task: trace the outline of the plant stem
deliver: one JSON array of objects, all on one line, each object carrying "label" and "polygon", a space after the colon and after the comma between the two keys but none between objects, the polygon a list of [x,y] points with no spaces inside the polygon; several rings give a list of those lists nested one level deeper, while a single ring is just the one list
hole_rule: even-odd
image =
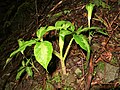
[{"label": "plant stem", "polygon": [[72,38],[69,43],[67,47],[66,51],[63,58],[63,60],[64,62],[68,53],[73,40],[73,38]]},{"label": "plant stem", "polygon": [[62,71],[63,75],[66,75],[66,68],[64,60],[60,60],[61,64]]},{"label": "plant stem", "polygon": [[36,71],[40,76],[40,73],[36,67],[35,66],[33,62],[33,61],[30,63],[32,66]]},{"label": "plant stem", "polygon": [[66,51],[63,58],[61,60],[61,64],[63,75],[66,75],[66,69],[65,62],[64,62],[66,57],[68,53],[73,40],[73,38],[72,38],[69,43],[67,47]]},{"label": "plant stem", "polygon": [[88,19],[88,26],[90,29],[90,19]]},{"label": "plant stem", "polygon": [[55,55],[60,59],[61,67],[63,75],[66,75],[66,70],[65,63],[63,59],[63,56],[62,58],[59,52],[58,54],[58,52],[54,50],[53,53]]},{"label": "plant stem", "polygon": [[66,75],[66,69],[65,62],[64,62],[68,53],[73,40],[75,39],[72,38],[69,43],[67,47],[66,51],[63,58],[61,55],[61,54],[54,50],[53,53],[55,55],[60,59],[61,66],[63,75]]},{"label": "plant stem", "polygon": [[59,55],[61,54],[59,53],[55,50],[54,49],[53,54],[55,55],[61,60],[63,58]]},{"label": "plant stem", "polygon": [[53,53],[55,55],[60,59],[61,67],[63,75],[66,75],[66,69],[65,64],[63,58],[63,56],[62,58],[59,52],[58,54],[58,52],[54,50]]}]

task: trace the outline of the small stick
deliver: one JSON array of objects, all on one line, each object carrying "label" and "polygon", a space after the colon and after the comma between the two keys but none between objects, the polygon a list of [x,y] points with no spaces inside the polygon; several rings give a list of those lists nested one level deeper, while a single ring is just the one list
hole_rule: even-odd
[{"label": "small stick", "polygon": [[105,46],[104,44],[105,49],[109,41],[112,37],[112,36],[114,33],[114,32],[118,27],[117,25],[114,29],[106,42]]},{"label": "small stick", "polygon": [[50,11],[51,12],[55,10],[63,1],[63,0],[59,1]]},{"label": "small stick", "polygon": [[36,18],[36,23],[38,26],[38,15],[39,17],[38,13],[37,4],[37,0],[35,0],[35,6]]},{"label": "small stick", "polygon": [[93,59],[93,54],[90,59],[88,72],[86,85],[85,90],[89,90],[90,88],[93,75],[94,70]]},{"label": "small stick", "polygon": [[110,24],[111,26],[113,23],[117,18],[120,13],[120,12],[119,12]]}]

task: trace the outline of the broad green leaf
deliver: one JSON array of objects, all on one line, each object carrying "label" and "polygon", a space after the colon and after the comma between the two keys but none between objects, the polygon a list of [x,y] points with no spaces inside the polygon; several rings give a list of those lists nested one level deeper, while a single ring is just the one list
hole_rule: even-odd
[{"label": "broad green leaf", "polygon": [[26,71],[28,75],[32,77],[33,76],[33,72],[31,68],[32,67],[26,67]]},{"label": "broad green leaf", "polygon": [[70,22],[68,21],[57,21],[55,24],[56,29],[60,30],[58,29],[62,30],[65,30],[74,31],[75,29],[74,25]]},{"label": "broad green leaf", "polygon": [[44,42],[37,42],[34,48],[34,54],[37,61],[47,70],[47,67],[52,57],[53,48],[51,43],[47,41],[42,41]]},{"label": "broad green leaf", "polygon": [[73,32],[75,29],[75,27],[71,22],[70,25],[68,29],[68,30]]},{"label": "broad green leaf", "polygon": [[65,24],[65,21],[58,21],[55,23],[55,27],[58,29],[62,29],[60,28],[64,25],[62,24]]},{"label": "broad green leaf", "polygon": [[65,37],[65,36],[70,34],[73,33],[67,30],[61,30],[59,33],[60,36]]},{"label": "broad green leaf", "polygon": [[16,53],[21,52],[23,54],[22,52],[26,49],[27,46],[31,46],[31,45],[36,43],[36,40],[32,40],[23,42],[22,43],[19,48],[10,54],[10,57],[13,57]]},{"label": "broad green leaf", "polygon": [[47,32],[46,27],[40,27],[40,29],[38,29],[37,33],[36,33],[38,38],[41,40],[41,39],[46,32]]},{"label": "broad green leaf", "polygon": [[87,40],[85,36],[81,34],[79,35],[73,35],[74,39],[77,44],[79,44],[80,47],[86,51],[87,51],[87,60],[89,60],[90,56],[90,45],[89,45]]},{"label": "broad green leaf", "polygon": [[86,51],[87,51],[87,49],[86,45],[85,45],[87,41],[86,41],[85,37],[81,34],[79,35],[73,35],[75,42],[80,45],[80,47]]},{"label": "broad green leaf", "polygon": [[52,30],[56,30],[57,29],[53,26],[50,26],[46,27],[41,27],[40,30],[39,28],[37,32],[37,36],[41,41],[41,39],[44,35],[45,33]]},{"label": "broad green leaf", "polygon": [[[72,26],[72,23],[68,21],[66,21],[64,25],[63,23],[63,29],[67,30],[68,29]],[[71,29],[71,31],[72,31],[72,30]]]},{"label": "broad green leaf", "polygon": [[16,76],[16,80],[19,80],[21,76],[25,71],[25,68],[21,67],[20,67],[18,71]]}]

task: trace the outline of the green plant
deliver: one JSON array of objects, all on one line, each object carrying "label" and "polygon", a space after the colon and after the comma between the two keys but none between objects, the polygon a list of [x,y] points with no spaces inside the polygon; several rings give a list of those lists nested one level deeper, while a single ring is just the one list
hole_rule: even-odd
[{"label": "green plant", "polygon": [[25,72],[29,75],[27,76],[31,76],[32,78],[33,74],[32,68],[34,68],[34,70],[35,70],[39,73],[38,69],[35,67],[33,62],[32,58],[29,59],[24,56],[21,64],[22,64],[17,71],[16,80],[19,80],[23,73]]},{"label": "green plant", "polygon": [[32,76],[31,77],[33,76],[32,68],[33,67],[29,66],[30,62],[30,59],[27,59],[26,63],[23,59],[22,62],[22,66],[20,66],[20,67],[17,71],[16,80],[20,79],[21,75],[25,72],[27,72],[28,76]]},{"label": "green plant", "polygon": [[[19,46],[19,48],[10,54],[10,56],[6,62],[7,65],[10,60],[11,60],[13,56],[19,52],[21,52],[24,56],[24,50],[25,50],[27,46],[32,46],[34,43],[34,55],[37,61],[47,70],[47,67],[52,57],[52,53],[54,54],[60,59],[61,63],[62,70],[63,74],[66,74],[66,69],[65,64],[64,62],[68,53],[73,40],[75,40],[77,44],[79,44],[81,48],[85,50],[86,52],[87,50],[87,60],[89,60],[90,56],[90,46],[88,42],[86,37],[81,33],[84,32],[85,32],[89,30],[96,29],[101,29],[98,27],[94,27],[88,28],[90,27],[85,28],[79,27],[77,31],[74,31],[75,29],[74,25],[71,22],[67,21],[57,21],[55,24],[55,26],[48,26],[42,27],[38,30],[36,34],[37,34],[37,38],[36,39],[28,40],[30,41],[25,41],[20,39],[18,40]],[[58,30],[59,32],[59,41],[60,53],[59,53],[55,50],[53,50],[52,43],[48,41],[44,41],[43,39],[43,35],[47,33],[47,32],[51,30]],[[64,54],[63,56],[63,54],[64,42],[66,34],[67,35],[71,35],[69,34],[73,35],[73,36],[70,41]]]},{"label": "green plant", "polygon": [[[62,71],[63,75],[67,74],[66,73],[65,60],[68,54],[70,48],[73,41],[74,39],[75,41],[81,48],[87,52],[87,56],[86,57],[87,61],[89,60],[90,56],[90,45],[89,45],[87,37],[83,34],[83,32],[92,31],[97,31],[101,29],[98,27],[89,27],[91,26],[84,28],[82,26],[75,31],[75,27],[71,22],[67,21],[57,21],[54,26],[50,26],[40,27],[36,33],[37,37],[37,38],[32,39],[28,41],[25,41],[21,39],[18,40],[19,48],[10,54],[10,57],[7,59],[5,67],[8,64],[14,56],[15,55],[19,52],[21,52],[24,56],[24,50],[25,50],[27,46],[31,46],[34,45],[34,55],[37,62],[43,66],[48,72],[47,67],[49,63],[52,58],[52,54],[54,54],[60,59]],[[59,34],[59,50],[60,48],[59,52],[55,50],[53,50],[53,48],[52,43],[43,39],[43,36],[48,32],[52,30],[57,30],[57,31]],[[67,48],[64,47],[65,39],[67,35],[71,35],[72,37],[69,42]],[[23,73],[22,72],[26,70],[27,71],[28,74],[28,71],[26,69],[26,68],[30,71],[31,72],[31,69],[28,69],[28,67],[27,67],[29,59],[25,64],[24,60],[22,63],[23,63],[20,69],[22,68],[25,68],[25,69],[22,69],[24,70],[20,72]],[[29,74],[31,77],[32,73]],[[30,65],[34,66],[33,64]],[[65,51],[62,50],[66,49],[65,50]],[[35,67],[34,68],[37,70]]]},{"label": "green plant", "polygon": [[[90,27],[90,24],[92,23],[90,23],[92,15],[93,9],[95,5],[91,3],[86,5],[86,9],[88,13],[88,27]],[[90,34],[91,32],[89,30],[89,38],[88,36],[89,40],[89,43],[91,43],[92,36],[91,38]]]}]

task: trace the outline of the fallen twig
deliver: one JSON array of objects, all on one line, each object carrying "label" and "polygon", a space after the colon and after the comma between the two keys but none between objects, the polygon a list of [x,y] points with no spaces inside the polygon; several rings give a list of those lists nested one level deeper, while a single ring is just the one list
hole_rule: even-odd
[{"label": "fallen twig", "polygon": [[63,0],[59,1],[50,11],[51,12],[55,10],[63,1]]},{"label": "fallen twig", "polygon": [[93,75],[94,70],[93,59],[93,54],[90,59],[89,66],[88,73],[87,77],[85,90],[89,90],[90,88]]}]

